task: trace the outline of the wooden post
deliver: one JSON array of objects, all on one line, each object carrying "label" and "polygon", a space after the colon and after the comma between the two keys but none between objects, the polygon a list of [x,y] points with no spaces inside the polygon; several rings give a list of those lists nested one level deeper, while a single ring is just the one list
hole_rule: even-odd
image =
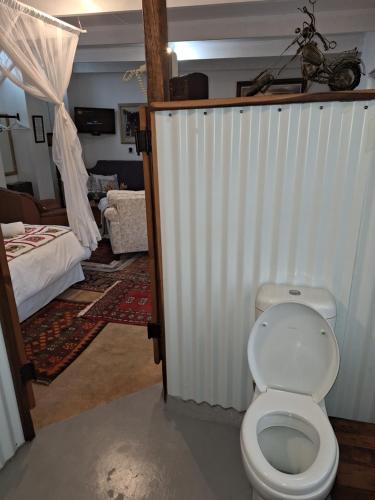
[{"label": "wooden post", "polygon": [[164,101],[168,100],[169,90],[168,91],[169,81],[169,60],[167,51],[168,39],[167,11],[166,4],[166,0],[142,0],[143,9],[144,33],[147,74],[147,85],[148,103],[156,101]]},{"label": "wooden post", "polygon": [[31,382],[23,383],[20,370],[23,365],[27,362],[14,294],[8,265],[2,232],[0,228],[0,322],[9,361],[21,421],[25,440],[29,441],[34,438],[35,434],[30,412],[30,408],[35,407],[35,402]]},{"label": "wooden post", "polygon": [[[148,232],[149,254],[152,270],[153,314],[153,322],[157,322],[161,326],[160,339],[154,339],[154,358],[156,363],[162,363],[164,398],[167,399],[167,383],[164,320],[160,238],[159,202],[157,180],[157,171],[155,130],[151,125],[149,110],[143,108],[140,112],[140,130],[150,129],[152,137],[153,150],[151,154],[143,153]],[[159,101],[167,101],[169,96],[169,75],[171,67],[167,50],[168,34],[166,0],[142,0],[143,9],[144,31],[147,75],[147,95],[149,104]]]}]

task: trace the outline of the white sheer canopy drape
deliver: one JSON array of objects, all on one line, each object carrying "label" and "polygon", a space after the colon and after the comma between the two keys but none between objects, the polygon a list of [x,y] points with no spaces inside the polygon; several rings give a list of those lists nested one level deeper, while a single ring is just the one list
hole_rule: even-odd
[{"label": "white sheer canopy drape", "polygon": [[70,226],[83,245],[95,250],[100,234],[94,219],[87,196],[87,181],[88,175],[82,159],[82,151],[75,126],[65,107],[63,100],[71,77],[73,62],[79,38],[79,30],[32,8],[14,0],[0,0],[0,77],[6,77],[32,95],[55,104],[55,116],[53,142],[53,159],[59,169],[64,184],[67,212]]}]

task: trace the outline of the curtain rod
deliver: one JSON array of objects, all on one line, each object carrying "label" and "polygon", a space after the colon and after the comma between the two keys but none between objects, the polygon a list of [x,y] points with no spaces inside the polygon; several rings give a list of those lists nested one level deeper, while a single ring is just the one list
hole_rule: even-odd
[{"label": "curtain rod", "polygon": [[2,4],[41,20],[45,22],[70,32],[79,33],[86,33],[86,30],[81,29],[65,22],[59,19],[37,9],[33,7],[22,3],[17,0],[0,0],[0,5]]}]

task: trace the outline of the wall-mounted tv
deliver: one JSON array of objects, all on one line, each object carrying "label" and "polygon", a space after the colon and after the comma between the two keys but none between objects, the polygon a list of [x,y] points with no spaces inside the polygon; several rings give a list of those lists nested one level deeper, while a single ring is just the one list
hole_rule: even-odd
[{"label": "wall-mounted tv", "polygon": [[74,112],[75,122],[78,133],[89,133],[93,135],[108,134],[116,134],[115,119],[115,109],[102,108],[74,107]]}]

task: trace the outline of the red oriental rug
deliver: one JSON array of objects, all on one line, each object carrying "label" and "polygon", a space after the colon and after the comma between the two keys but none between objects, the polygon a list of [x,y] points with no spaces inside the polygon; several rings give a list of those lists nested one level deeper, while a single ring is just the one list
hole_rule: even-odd
[{"label": "red oriental rug", "polygon": [[59,300],[54,300],[21,324],[27,358],[34,362],[37,376],[37,381],[47,384],[51,383],[91,342],[99,333],[106,324],[106,322],[77,316],[88,304]]},{"label": "red oriental rug", "polygon": [[83,318],[99,322],[103,321],[106,322],[142,325],[146,325],[151,320],[152,310],[152,300],[150,284],[141,280],[137,280],[133,275],[133,279],[128,279],[124,281],[120,281],[107,291],[104,296],[94,303],[81,313]]},{"label": "red oriental rug", "polygon": [[126,267],[114,272],[85,271],[85,281],[75,284],[74,288],[104,293],[99,300],[91,304],[67,300],[56,299],[21,324],[27,358],[34,362],[37,375],[37,381],[48,384],[58,376],[65,368],[70,365],[109,322],[141,325],[145,325],[151,320],[152,304],[149,260],[147,255],[139,255]]},{"label": "red oriental rug", "polygon": [[135,282],[141,282],[150,284],[150,266],[148,256],[143,254],[139,254],[134,256],[127,266],[122,269],[109,272],[84,268],[85,280],[77,283],[72,286],[72,288],[88,291],[93,291],[102,293],[106,291],[118,281]]},{"label": "red oriental rug", "polygon": [[[151,280],[150,277],[150,262],[148,256],[144,255],[135,259],[129,266],[122,270],[105,274],[113,280],[112,285],[99,300],[88,306],[80,315],[85,318],[97,321],[142,325],[146,325],[151,320],[152,310]],[[89,277],[92,281],[93,276]],[[103,279],[103,276],[97,278]]]}]

